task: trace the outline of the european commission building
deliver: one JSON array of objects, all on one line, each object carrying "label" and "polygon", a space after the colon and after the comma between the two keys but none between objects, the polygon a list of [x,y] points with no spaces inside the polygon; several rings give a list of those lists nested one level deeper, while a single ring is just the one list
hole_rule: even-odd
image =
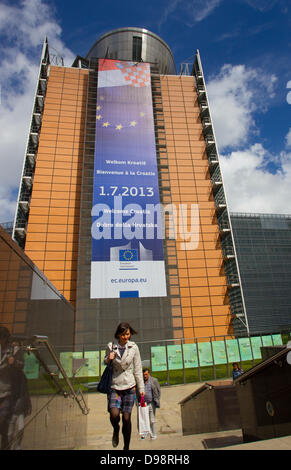
[{"label": "european commission building", "polygon": [[[4,348],[7,338],[23,352],[24,369],[31,397],[31,406],[22,424],[28,431],[10,439],[10,448],[22,439],[22,449],[73,448],[81,445],[86,432],[87,400],[79,384],[98,381],[104,368],[104,346],[112,340],[118,323],[126,321],[139,333],[133,338],[139,345],[143,362],[163,384],[187,383],[229,377],[232,361],[240,362],[246,370],[262,359],[261,346],[281,345],[290,339],[290,218],[240,214],[229,214],[200,55],[197,50],[193,64],[185,64],[178,74],[171,50],[157,34],[141,28],[121,28],[107,33],[98,39],[85,57],[77,56],[71,67],[64,66],[63,59],[50,53],[48,40],[43,46],[13,229],[12,238],[0,226],[0,341]],[[252,270],[259,257],[262,262],[259,275]],[[281,309],[275,301],[283,296],[286,305]],[[262,291],[268,288],[268,299]]]},{"label": "european commission building", "polygon": [[111,339],[116,326],[121,321],[128,321],[139,331],[137,340],[186,339],[231,337],[236,333],[247,333],[248,329],[230,221],[223,185],[200,57],[198,50],[192,69],[187,75],[177,74],[171,50],[163,40],[149,31],[138,28],[123,28],[106,33],[91,48],[86,58],[77,57],[72,67],[51,64],[48,43],[44,45],[38,83],[14,229],[14,237],[29,257],[61,293],[75,308],[75,343],[87,349]]}]

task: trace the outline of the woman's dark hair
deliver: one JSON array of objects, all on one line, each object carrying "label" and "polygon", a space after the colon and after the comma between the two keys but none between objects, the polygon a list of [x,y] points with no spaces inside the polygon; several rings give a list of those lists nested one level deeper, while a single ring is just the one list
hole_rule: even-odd
[{"label": "woman's dark hair", "polygon": [[129,323],[125,322],[123,322],[119,324],[116,330],[115,335],[114,335],[117,340],[119,336],[119,335],[123,334],[125,331],[130,330],[130,334],[133,335],[133,334],[137,334],[137,331],[136,331],[131,327]]}]

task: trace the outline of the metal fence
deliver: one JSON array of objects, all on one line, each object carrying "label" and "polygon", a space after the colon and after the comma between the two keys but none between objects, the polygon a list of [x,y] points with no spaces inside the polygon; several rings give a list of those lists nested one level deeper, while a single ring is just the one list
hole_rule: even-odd
[{"label": "metal fence", "polygon": [[[186,339],[174,339],[150,342],[137,342],[140,350],[143,366],[150,368],[153,376],[157,377],[162,385],[170,385],[220,379],[230,377],[232,370],[232,364],[237,361],[245,371],[249,369],[262,360],[262,354],[261,347],[268,346],[281,346],[285,344],[291,339],[290,332],[286,332],[267,335],[263,334],[247,337],[232,338],[223,336],[214,338]],[[96,381],[101,376],[104,369],[105,344],[97,348],[92,345],[91,350],[74,352],[68,351],[60,353],[60,359],[63,367],[69,377],[77,377],[85,382]],[[33,364],[31,358],[27,357],[26,367],[25,371],[28,378],[33,379],[38,377],[37,364]]]}]

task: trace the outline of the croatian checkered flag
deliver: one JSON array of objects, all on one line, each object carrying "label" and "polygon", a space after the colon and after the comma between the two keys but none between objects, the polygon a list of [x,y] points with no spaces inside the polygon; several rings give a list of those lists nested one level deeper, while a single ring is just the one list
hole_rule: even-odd
[{"label": "croatian checkered flag", "polygon": [[111,86],[123,86],[127,85],[140,88],[150,86],[150,73],[149,69],[146,64],[141,63],[129,62],[125,61],[123,62],[111,60],[100,59],[99,63],[98,76],[98,88],[101,88]]}]

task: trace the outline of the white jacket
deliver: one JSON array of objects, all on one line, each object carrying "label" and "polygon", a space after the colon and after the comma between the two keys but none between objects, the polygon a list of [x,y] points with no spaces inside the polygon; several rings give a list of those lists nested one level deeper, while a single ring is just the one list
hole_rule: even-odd
[{"label": "white jacket", "polygon": [[134,387],[136,384],[140,393],[144,392],[144,384],[141,359],[139,349],[136,343],[129,340],[125,346],[126,348],[121,358],[118,347],[118,340],[108,343],[106,350],[106,355],[104,361],[107,365],[109,355],[112,351],[116,353],[115,358],[113,361],[112,388],[118,390],[125,390]]}]

